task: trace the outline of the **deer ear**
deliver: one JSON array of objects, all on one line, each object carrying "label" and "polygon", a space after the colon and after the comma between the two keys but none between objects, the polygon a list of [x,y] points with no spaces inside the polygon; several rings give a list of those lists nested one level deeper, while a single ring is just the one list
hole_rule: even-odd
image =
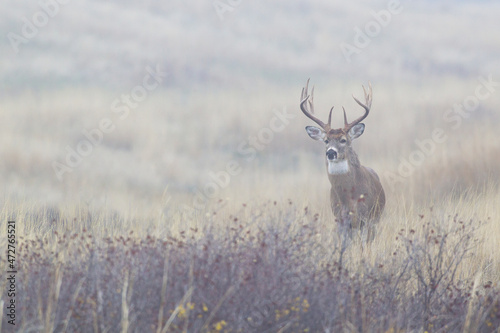
[{"label": "deer ear", "polygon": [[348,133],[351,140],[357,138],[363,134],[365,127],[366,126],[362,123],[358,123],[360,124],[357,124],[350,129]]},{"label": "deer ear", "polygon": [[326,135],[325,131],[319,128],[312,126],[307,126],[305,129],[310,137],[315,140],[320,140],[324,141],[326,139]]}]

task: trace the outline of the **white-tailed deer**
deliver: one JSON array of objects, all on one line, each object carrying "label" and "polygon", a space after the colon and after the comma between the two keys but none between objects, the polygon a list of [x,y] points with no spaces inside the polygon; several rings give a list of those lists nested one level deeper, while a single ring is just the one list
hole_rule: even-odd
[{"label": "white-tailed deer", "polygon": [[329,114],[328,123],[324,123],[314,116],[313,96],[314,92],[314,87],[308,96],[308,80],[305,88],[302,89],[300,108],[306,116],[318,124],[321,127],[307,126],[306,131],[313,140],[322,140],[325,144],[326,152],[325,156],[328,175],[331,186],[330,198],[332,210],[342,229],[352,236],[352,229],[367,230],[367,240],[374,240],[374,225],[379,221],[385,205],[385,194],[379,178],[375,171],[370,168],[361,165],[357,155],[351,145],[352,141],[363,134],[365,125],[361,122],[368,116],[372,101],[372,89],[370,83],[368,93],[364,87],[365,103],[360,102],[353,94],[354,100],[365,110],[365,114],[348,124],[344,107],[344,128],[331,129],[332,106]]}]

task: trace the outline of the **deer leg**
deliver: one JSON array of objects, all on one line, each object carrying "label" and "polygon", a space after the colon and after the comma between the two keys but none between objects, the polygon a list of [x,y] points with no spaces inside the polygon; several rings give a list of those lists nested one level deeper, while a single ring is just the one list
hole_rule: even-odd
[{"label": "deer leg", "polygon": [[373,223],[371,223],[367,225],[368,232],[367,233],[367,240],[368,242],[372,242],[374,240],[375,236],[375,231],[376,233],[375,226]]},{"label": "deer leg", "polygon": [[340,226],[339,224],[339,226],[342,233],[349,236],[349,238],[352,238],[352,226],[354,214],[348,206],[343,206],[341,210]]}]

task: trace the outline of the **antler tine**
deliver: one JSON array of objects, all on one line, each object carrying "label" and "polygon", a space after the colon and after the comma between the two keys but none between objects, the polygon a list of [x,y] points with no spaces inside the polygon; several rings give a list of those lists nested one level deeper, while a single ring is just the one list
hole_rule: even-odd
[{"label": "antler tine", "polygon": [[314,108],[314,87],[315,89],[314,85],[311,90],[311,97],[308,104],[309,104],[309,107],[311,111],[311,114],[314,114],[315,113]]},{"label": "antler tine", "polygon": [[302,88],[301,99],[301,104],[303,100],[307,97],[308,93],[308,90],[309,78],[306,83],[306,86]]},{"label": "antler tine", "polygon": [[[303,113],[309,118],[315,122],[324,129],[326,130],[328,125],[324,123],[312,114],[313,112],[314,114],[313,97],[314,87],[313,87],[311,96],[308,95],[308,88],[309,80],[308,78],[306,85],[302,90],[300,107]],[[329,121],[330,122],[331,118],[330,116]],[[306,105],[307,102],[307,107]]]},{"label": "antler tine", "polygon": [[[365,109],[365,114],[350,123],[345,125],[345,127],[350,129],[351,128],[355,125],[359,123],[367,117],[371,108],[372,100],[372,87],[370,82],[369,84],[369,89],[368,93],[363,85],[363,87],[365,99],[365,103],[363,103],[357,99],[354,95],[354,93],[352,96],[357,103],[362,107]],[[346,124],[346,117],[344,117],[344,120]]]},{"label": "antler tine", "polygon": [[331,129],[332,110],[333,112],[334,106],[332,106],[332,108],[330,110],[328,120],[328,125]]},{"label": "antler tine", "polygon": [[342,106],[344,118],[344,125],[347,126],[348,124],[346,113],[344,106],[343,108]]}]

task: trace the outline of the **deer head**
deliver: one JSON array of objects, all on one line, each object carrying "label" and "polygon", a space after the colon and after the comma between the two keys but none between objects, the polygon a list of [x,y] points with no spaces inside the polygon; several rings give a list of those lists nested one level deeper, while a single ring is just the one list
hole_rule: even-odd
[{"label": "deer head", "polygon": [[314,111],[313,96],[314,98],[314,86],[309,96],[308,89],[309,79],[305,88],[302,89],[300,108],[305,115],[321,127],[307,126],[306,130],[308,134],[312,139],[325,142],[325,146],[328,174],[333,175],[345,174],[353,167],[359,166],[359,161],[351,146],[352,141],[362,135],[364,131],[365,126],[362,122],[368,115],[371,107],[372,99],[372,87],[369,83],[369,92],[363,87],[365,98],[365,103],[363,103],[353,96],[354,100],[365,110],[364,114],[350,123],[347,120],[345,109],[343,107],[344,123],[344,127],[335,129],[331,128],[331,123],[333,107],[330,110],[327,124],[323,122],[313,115]]}]

